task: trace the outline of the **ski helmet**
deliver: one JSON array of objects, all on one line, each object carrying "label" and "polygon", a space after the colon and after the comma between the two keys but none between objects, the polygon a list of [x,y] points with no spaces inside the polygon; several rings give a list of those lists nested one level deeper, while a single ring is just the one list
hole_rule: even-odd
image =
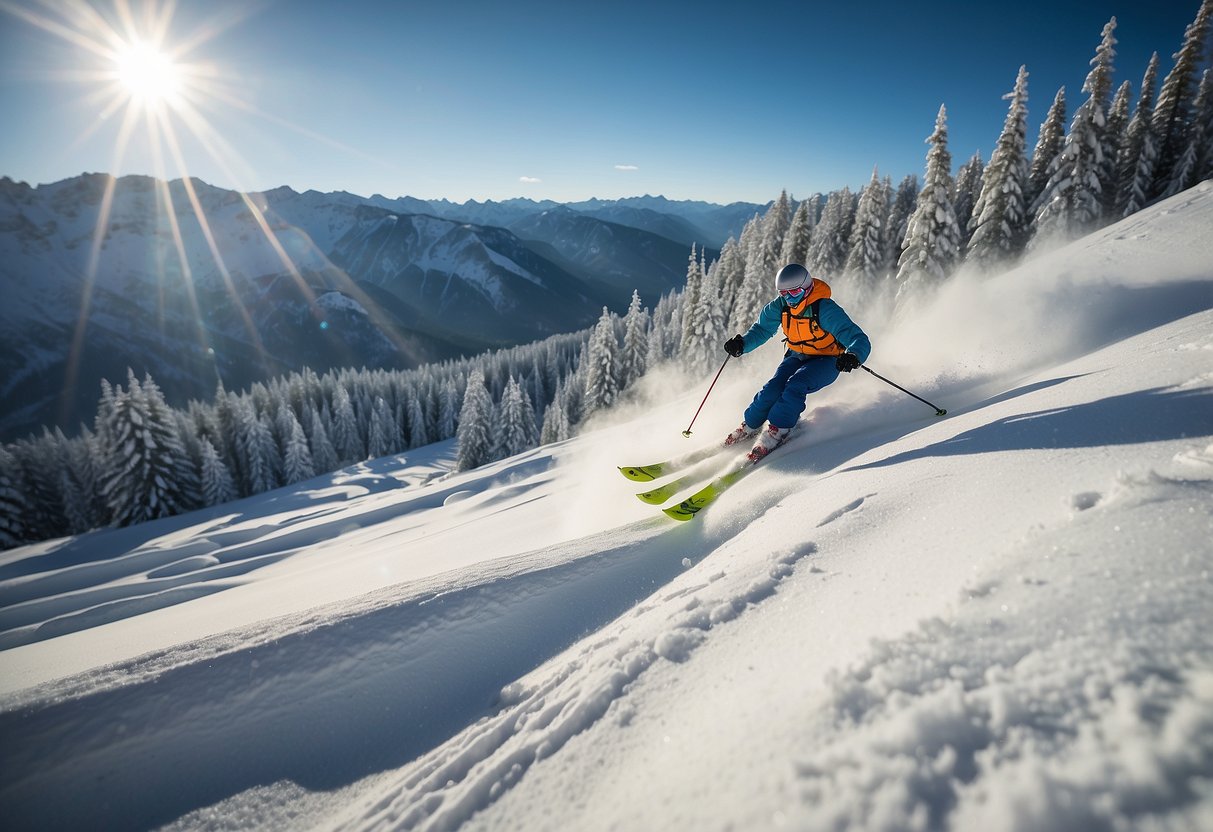
[{"label": "ski helmet", "polygon": [[779,270],[775,279],[775,287],[777,292],[807,288],[811,280],[811,276],[808,270],[803,265],[796,263],[789,263]]}]

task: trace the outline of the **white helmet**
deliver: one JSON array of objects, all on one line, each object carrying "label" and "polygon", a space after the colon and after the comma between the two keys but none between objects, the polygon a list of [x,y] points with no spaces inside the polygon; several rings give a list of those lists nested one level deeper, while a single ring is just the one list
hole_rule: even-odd
[{"label": "white helmet", "polygon": [[775,279],[775,287],[777,292],[799,289],[808,287],[812,279],[810,273],[803,265],[796,263],[789,263],[779,270]]}]

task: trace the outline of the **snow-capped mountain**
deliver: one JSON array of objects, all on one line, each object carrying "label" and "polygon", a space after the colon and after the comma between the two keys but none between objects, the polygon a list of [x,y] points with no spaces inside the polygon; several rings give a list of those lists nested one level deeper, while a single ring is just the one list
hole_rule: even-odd
[{"label": "snow-capped mountain", "polygon": [[[659,295],[685,285],[690,245],[632,227],[596,218],[563,206],[557,206],[511,223],[508,229],[521,238],[548,244],[562,261],[572,264],[572,268],[608,285],[616,296],[630,296],[637,274],[643,274]],[[704,249],[708,261],[718,256],[719,251]]]},{"label": "snow-capped mountain", "polygon": [[147,177],[86,175],[37,188],[0,178],[0,283],[5,291],[0,338],[0,437],[14,438],[43,424],[71,427],[94,412],[101,378],[124,379],[127,367],[153,374],[172,401],[208,397],[220,378],[231,389],[305,365],[318,370],[336,366],[407,367],[583,328],[595,320],[605,305],[622,311],[634,288],[650,303],[685,277],[687,248],[652,234],[583,217],[577,230],[549,228],[545,240],[529,242],[502,228],[420,213],[429,203],[280,188],[246,196],[198,181],[162,183]]},{"label": "snow-capped mountain", "polygon": [[[12,828],[552,830],[665,829],[1207,829],[1213,814],[1213,546],[1213,273],[1205,237],[1213,219],[1213,183],[1207,183],[994,278],[959,274],[908,321],[860,318],[874,340],[872,366],[949,410],[945,418],[860,371],[813,395],[798,434],[691,524],[677,524],[637,500],[614,466],[657,461],[692,446],[678,434],[703,395],[702,380],[655,372],[634,399],[576,438],[457,474],[450,443],[429,446],[208,510],[9,550],[0,561],[0,814]],[[698,423],[695,442],[724,434],[779,359],[774,342],[730,365]],[[719,456],[695,470],[704,479],[733,460]]]}]

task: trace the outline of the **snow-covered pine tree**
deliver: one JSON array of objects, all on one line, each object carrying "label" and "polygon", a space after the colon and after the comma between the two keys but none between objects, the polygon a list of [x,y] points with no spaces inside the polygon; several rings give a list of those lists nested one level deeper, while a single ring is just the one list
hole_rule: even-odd
[{"label": "snow-covered pine tree", "polygon": [[768,210],[763,219],[762,226],[762,238],[761,261],[757,264],[761,273],[773,276],[785,263],[781,261],[784,245],[793,217],[791,202],[785,189]]},{"label": "snow-covered pine tree", "polygon": [[28,508],[24,493],[22,469],[16,457],[3,446],[0,446],[0,550],[12,548],[29,539],[26,519]]},{"label": "snow-covered pine tree", "polygon": [[492,460],[492,429],[494,418],[494,407],[492,399],[485,385],[483,372],[476,366],[469,375],[458,421],[457,434],[456,471],[471,470]]},{"label": "snow-covered pine tree", "polygon": [[308,420],[312,426],[309,436],[309,441],[314,470],[318,473],[325,473],[337,470],[340,466],[336,453],[328,433],[325,419],[318,413],[313,405],[309,405],[308,410],[309,416]]},{"label": "snow-covered pine tree", "polygon": [[624,321],[625,334],[620,363],[620,378],[621,388],[626,388],[641,378],[647,370],[648,362],[648,332],[649,318],[648,311],[642,307],[639,292],[634,289]]},{"label": "snow-covered pine tree", "polygon": [[[780,264],[797,263],[804,264],[806,261],[815,218],[812,202],[808,200],[802,200],[793,215],[788,231],[785,237],[779,260]],[[724,254],[722,249],[721,259],[723,262]]]},{"label": "snow-covered pine tree", "polygon": [[[719,308],[719,316],[722,331],[726,330],[731,322],[734,308],[745,276],[745,262],[739,242],[730,236],[722,247],[719,259],[715,263],[711,271],[710,285]],[[655,309],[654,320],[658,317]]]},{"label": "snow-covered pine tree", "polygon": [[540,444],[547,444],[567,440],[570,436],[570,425],[562,402],[563,396],[558,393],[546,409],[540,434]]},{"label": "snow-covered pine tree", "polygon": [[335,387],[332,406],[332,440],[341,467],[366,459],[366,449],[363,445],[350,395],[344,383],[338,382]]},{"label": "snow-covered pine tree", "polygon": [[985,170],[985,166],[978,151],[971,159],[959,168],[954,185],[953,203],[960,235],[960,244],[962,251],[968,243],[973,230],[974,208],[980,196]]},{"label": "snow-covered pine tree", "polygon": [[427,445],[432,441],[427,426],[427,421],[422,410],[421,400],[419,396],[411,396],[406,409],[409,435],[409,448],[415,448]]},{"label": "snow-covered pine tree", "polygon": [[105,428],[98,436],[105,436],[104,461],[99,483],[114,525],[124,526],[173,515],[196,506],[198,501],[195,475],[177,434],[175,422],[150,376],[141,385],[132,372],[128,371],[128,390],[114,390],[113,409],[107,414]]},{"label": "snow-covered pine tree", "polygon": [[1029,186],[1026,195],[1029,216],[1034,217],[1044,194],[1055,159],[1060,154],[1065,143],[1065,124],[1067,108],[1064,85],[1057,92],[1046,117],[1041,126],[1030,165],[1028,180]]},{"label": "snow-covered pine tree", "polygon": [[368,458],[377,459],[399,451],[399,431],[395,419],[384,398],[377,397],[371,409],[371,414],[368,432]]},{"label": "snow-covered pine tree", "polygon": [[531,423],[527,424],[527,413],[524,405],[522,390],[514,378],[510,376],[499,406],[493,457],[497,459],[511,457],[531,447],[531,437],[535,430],[532,417]]},{"label": "snow-covered pine tree", "polygon": [[1171,181],[1161,196],[1168,197],[1187,189],[1199,181],[1201,172],[1210,154],[1209,148],[1210,128],[1210,77],[1209,70],[1205,70],[1192,111],[1192,116],[1184,149],[1173,171]]},{"label": "snow-covered pine tree", "polygon": [[26,505],[24,523],[28,540],[39,540],[68,534],[68,525],[64,516],[60,472],[62,466],[60,449],[45,430],[40,437],[30,437],[10,445],[9,450],[16,459],[22,472],[22,491]]},{"label": "snow-covered pine tree", "polygon": [[459,393],[455,381],[451,378],[447,378],[443,383],[440,389],[439,404],[438,429],[437,439],[441,441],[455,436],[458,422],[459,408]]},{"label": "snow-covered pine tree", "polygon": [[946,107],[941,105],[933,132],[926,140],[931,146],[926,158],[927,163],[923,190],[919,193],[916,209],[908,224],[904,250],[898,264],[897,281],[897,302],[902,305],[926,287],[940,283],[950,272],[958,259],[960,234],[951,200],[953,185],[951,173],[951,156],[947,146]]},{"label": "snow-covered pine tree", "polygon": [[[764,218],[756,215],[743,229],[739,244],[745,262],[744,275],[732,303],[728,326],[721,327],[721,331],[745,331],[754,320],[761,309],[771,298],[774,272],[768,270],[764,236],[766,225]],[[727,290],[721,283],[717,288],[722,293]],[[690,308],[684,305],[683,315],[689,314]]]},{"label": "snow-covered pine tree", "polygon": [[684,310],[682,318],[682,335],[679,351],[680,360],[690,373],[697,374],[706,372],[717,355],[724,328],[719,285],[716,274],[710,276],[704,273],[701,264],[688,272],[687,288],[684,292]]},{"label": "snow-covered pine tree", "polygon": [[583,419],[597,411],[612,406],[617,400],[619,393],[617,361],[618,346],[611,313],[605,306],[599,320],[594,329],[587,347],[585,358],[582,412]]},{"label": "snow-covered pine tree", "polygon": [[1068,240],[1092,230],[1101,221],[1103,204],[1100,176],[1103,165],[1103,150],[1108,99],[1110,92],[1116,21],[1114,16],[1104,28],[1102,40],[1091,63],[1093,67],[1084,84],[1083,91],[1090,94],[1087,99],[1076,111],[1062,150],[1055,158],[1036,214],[1032,245],[1038,245],[1045,240],[1055,239]]},{"label": "snow-covered pine tree", "polygon": [[281,483],[282,460],[278,445],[274,439],[266,415],[257,415],[251,398],[241,398],[236,407],[235,413],[238,421],[238,450],[243,461],[242,467],[248,479],[242,484],[242,492],[246,495],[258,494],[277,488]]},{"label": "snow-covered pine tree", "polygon": [[1113,218],[1127,217],[1144,207],[1152,191],[1157,161],[1157,141],[1153,131],[1153,105],[1159,62],[1158,54],[1154,52],[1144,75],[1137,108],[1130,120],[1118,159],[1118,176],[1117,201]]},{"label": "snow-covered pine tree", "polygon": [[1102,208],[1102,215],[1107,223],[1120,218],[1116,210],[1119,197],[1119,155],[1126,138],[1131,98],[1131,82],[1126,80],[1121,85],[1111,103],[1105,131],[1104,155],[1100,173]]},{"label": "snow-covered pine tree", "polygon": [[969,259],[985,267],[1012,259],[1021,253],[1027,241],[1029,225],[1028,200],[1028,165],[1026,155],[1026,136],[1028,89],[1028,71],[1021,65],[1013,91],[1005,97],[1010,99],[1007,117],[984,176],[981,193],[974,208],[973,235],[969,243]]},{"label": "snow-covered pine tree", "polygon": [[885,276],[887,246],[885,240],[885,230],[883,225],[888,215],[891,197],[879,175],[877,169],[873,168],[871,179],[860,195],[849,245],[850,251],[844,268],[851,282],[852,293],[849,303],[857,307],[867,304],[875,295]]},{"label": "snow-covered pine tree", "polygon": [[[58,449],[58,469],[64,514],[69,534],[81,534],[94,527],[89,510],[89,493],[82,481],[82,475],[87,476],[86,472],[76,466],[75,461],[81,458],[79,452],[74,450],[73,446],[83,446],[83,439],[68,440],[60,428],[56,427],[54,434],[54,443]],[[84,453],[83,458],[87,459],[88,454]]]},{"label": "snow-covered pine tree", "polygon": [[1174,54],[1175,64],[1162,83],[1153,115],[1152,128],[1158,147],[1158,156],[1151,199],[1164,193],[1172,184],[1175,172],[1188,144],[1193,105],[1199,82],[1199,76],[1204,59],[1213,11],[1213,0],[1203,0],[1195,19],[1186,29],[1184,41],[1179,51]]},{"label": "snow-covered pine tree", "polygon": [[201,464],[200,468],[201,480],[202,503],[206,506],[214,506],[234,500],[238,495],[231,473],[208,438],[200,439],[201,452]]},{"label": "snow-covered pine tree", "polygon": [[1201,132],[1199,138],[1194,139],[1193,144],[1197,151],[1195,170],[1196,179],[1200,181],[1213,179],[1213,88],[1212,70],[1206,69],[1202,77],[1202,82],[1198,94],[1195,121]]},{"label": "snow-covered pine tree", "polygon": [[892,272],[904,249],[903,245],[910,218],[916,208],[919,190],[917,176],[912,174],[905,177],[895,191],[885,224],[886,232],[886,270]]},{"label": "snow-covered pine tree", "polygon": [[294,484],[316,476],[313,460],[304,430],[288,406],[282,409],[287,414],[285,418],[289,432],[287,437],[283,454],[283,479],[285,484]]},{"label": "snow-covered pine tree", "polygon": [[[806,266],[813,275],[827,279],[843,270],[849,252],[851,233],[857,208],[857,199],[848,186],[830,194],[823,209],[822,215],[814,231],[809,247]],[[771,292],[770,283],[768,277],[767,294]]]}]

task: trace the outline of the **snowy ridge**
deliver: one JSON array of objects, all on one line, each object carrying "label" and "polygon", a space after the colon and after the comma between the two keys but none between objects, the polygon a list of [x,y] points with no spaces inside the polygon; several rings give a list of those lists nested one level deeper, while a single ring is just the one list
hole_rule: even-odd
[{"label": "snowy ridge", "polygon": [[[16,827],[148,826],[358,829],[861,828],[881,829],[1202,828],[1213,824],[1213,492],[1213,274],[1204,237],[1213,206],[1207,184],[990,282],[960,277],[905,328],[873,326],[874,367],[949,409],[946,420],[859,372],[821,392],[800,436],[691,524],[674,524],[638,501],[613,466],[667,458],[703,389],[655,406],[648,400],[605,417],[594,432],[468,472],[449,475],[450,446],[432,446],[209,511],[17,549],[0,557],[0,719],[0,810]],[[776,358],[758,351],[730,370],[696,428],[697,442],[725,433]]]}]

